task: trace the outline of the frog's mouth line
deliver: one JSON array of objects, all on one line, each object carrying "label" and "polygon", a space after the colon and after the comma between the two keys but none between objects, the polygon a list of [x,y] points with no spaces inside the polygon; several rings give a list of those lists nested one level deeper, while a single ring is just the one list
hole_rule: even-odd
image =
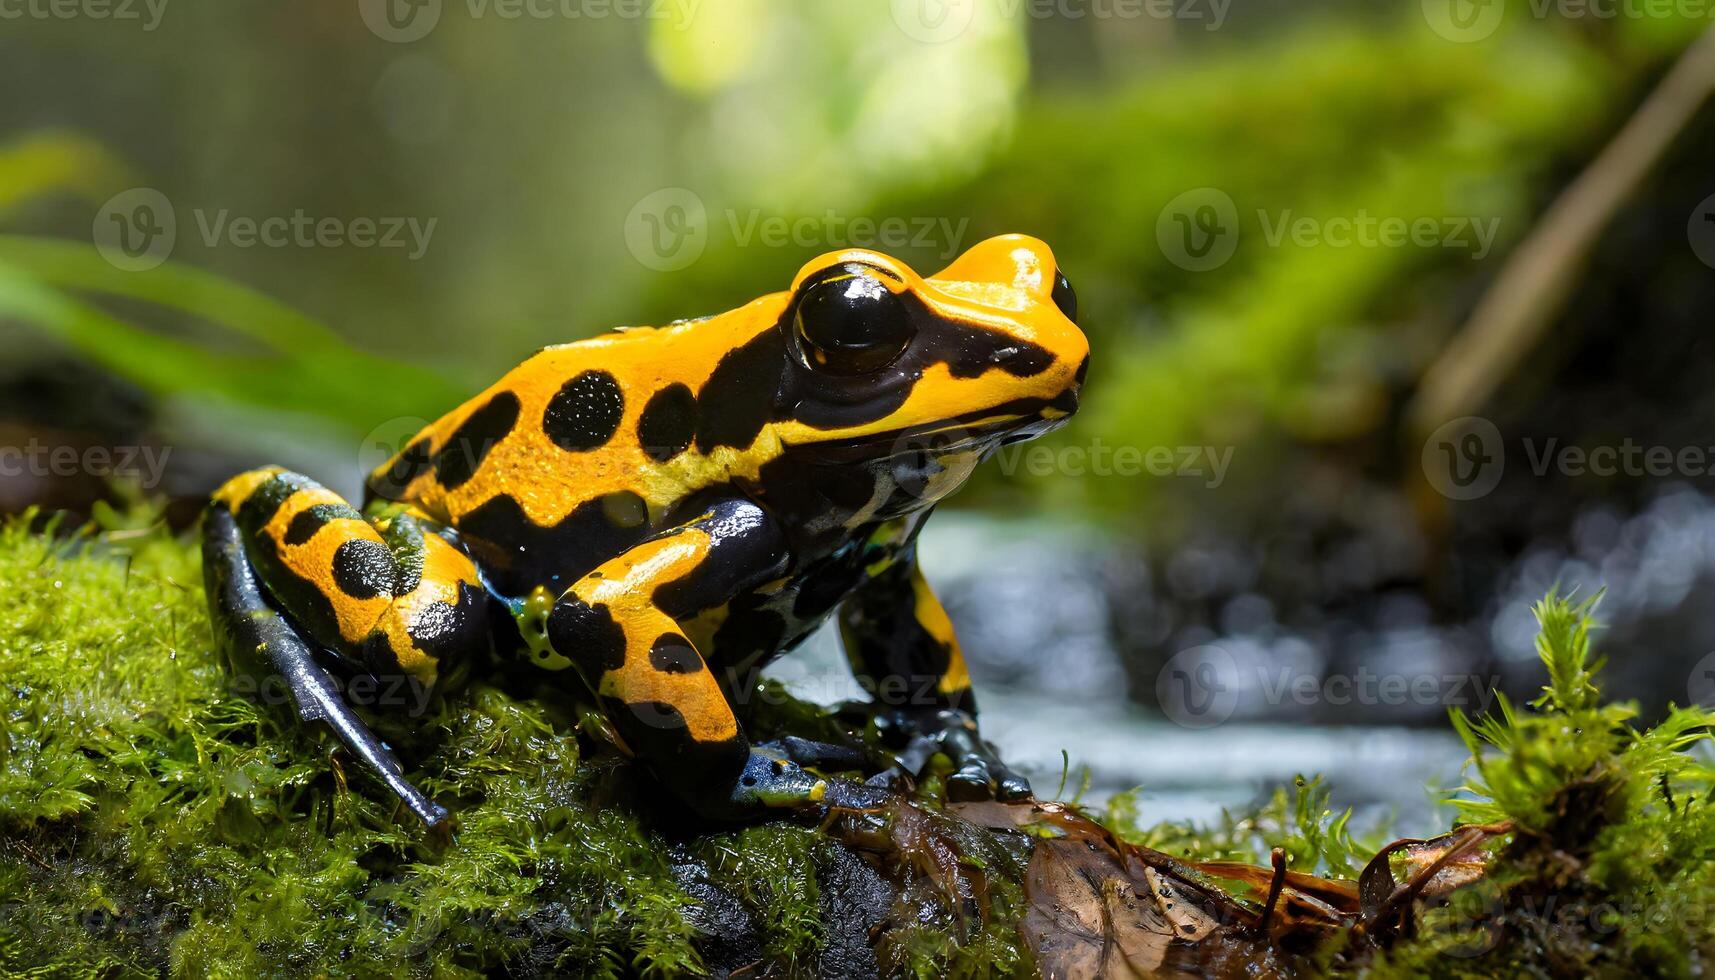
[{"label": "frog's mouth line", "polygon": [[804,451],[831,462],[879,461],[907,455],[927,453],[940,454],[964,451],[981,445],[1002,446],[1035,438],[1064,424],[1076,408],[1076,391],[1051,399],[1030,398],[1019,399],[938,422],[889,430],[884,432],[805,445]]}]

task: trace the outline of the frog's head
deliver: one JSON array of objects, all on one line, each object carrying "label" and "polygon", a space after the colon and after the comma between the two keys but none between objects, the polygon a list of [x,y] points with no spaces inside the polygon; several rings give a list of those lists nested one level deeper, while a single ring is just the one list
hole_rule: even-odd
[{"label": "frog's head", "polygon": [[785,336],[787,369],[781,391],[788,412],[776,429],[789,453],[828,461],[877,462],[904,456],[978,459],[999,445],[1036,436],[1063,423],[1075,412],[1088,361],[1089,343],[1076,325],[1076,303],[1072,289],[1045,243],[1021,234],[982,241],[935,275],[925,278],[888,256],[860,249],[829,253],[810,262],[798,273],[779,324]]}]

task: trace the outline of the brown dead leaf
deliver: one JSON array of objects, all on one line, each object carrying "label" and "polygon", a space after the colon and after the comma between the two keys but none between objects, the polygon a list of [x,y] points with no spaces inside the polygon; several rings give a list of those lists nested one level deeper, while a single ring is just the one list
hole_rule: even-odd
[{"label": "brown dead leaf", "polygon": [[[1116,856],[1088,842],[1061,839],[1037,842],[1025,883],[1029,909],[1020,926],[1021,936],[1034,953],[1042,976],[1064,980],[1161,976],[1181,921],[1192,934],[1187,941],[1201,940],[1217,923],[1208,914],[1197,915],[1183,898],[1169,903],[1174,908],[1165,910],[1159,893],[1145,883],[1143,892],[1127,877]],[[1171,885],[1158,886],[1171,893]]]},{"label": "brown dead leaf", "polygon": [[[1430,840],[1396,840],[1368,863],[1358,882],[1287,871],[1284,853],[1276,848],[1273,868],[1230,862],[1190,863],[1159,851],[1125,842],[1071,806],[1038,801],[988,802],[950,804],[943,813],[904,803],[842,823],[844,840],[889,853],[900,869],[930,884],[958,919],[968,922],[986,914],[988,884],[982,862],[965,859],[982,841],[1009,840],[1010,861],[1024,860],[1026,909],[1018,929],[1042,976],[1059,980],[1127,980],[1140,977],[1241,977],[1263,979],[1290,975],[1299,956],[1323,948],[1332,933],[1349,937],[1339,956],[1359,962],[1379,942],[1411,928],[1416,906],[1482,879],[1486,869],[1485,842],[1512,829],[1507,824],[1472,826]],[[1252,900],[1241,901],[1211,882],[1212,878],[1248,886]],[[1400,857],[1403,882],[1395,879],[1393,864]]]},{"label": "brown dead leaf", "polygon": [[[1387,941],[1398,935],[1409,935],[1414,927],[1413,903],[1441,898],[1457,889],[1483,879],[1488,863],[1480,845],[1513,829],[1510,821],[1484,825],[1470,825],[1431,839],[1400,839],[1384,847],[1360,873],[1359,890],[1363,930],[1379,941]],[[1405,859],[1405,882],[1396,880],[1391,859],[1403,852]]]}]

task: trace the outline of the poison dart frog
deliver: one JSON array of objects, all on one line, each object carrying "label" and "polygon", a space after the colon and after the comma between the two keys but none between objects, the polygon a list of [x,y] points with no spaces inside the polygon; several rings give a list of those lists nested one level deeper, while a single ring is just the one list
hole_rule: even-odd
[{"label": "poison dart frog", "polygon": [[1075,412],[1089,359],[1071,287],[1045,243],[1015,234],[981,242],[931,278],[873,250],[833,251],[806,264],[789,287],[722,314],[544,348],[420,434],[368,477],[362,511],[307,477],[272,466],[237,475],[213,492],[202,530],[206,589],[221,646],[234,669],[285,679],[301,721],[326,727],[428,825],[446,820],[448,811],[419,791],[345,698],[339,677],[407,680],[429,691],[502,654],[539,671],[545,688],[592,698],[621,747],[697,814],[739,820],[775,809],[865,805],[877,786],[825,776],[842,750],[796,738],[752,745],[735,708],[751,698],[762,667],[835,616],[852,666],[901,762],[919,767],[938,751],[950,758],[949,797],[1020,799],[1030,789],[978,734],[969,675],[947,614],[919,571],[916,540],[926,517],[994,448],[1059,427]]}]

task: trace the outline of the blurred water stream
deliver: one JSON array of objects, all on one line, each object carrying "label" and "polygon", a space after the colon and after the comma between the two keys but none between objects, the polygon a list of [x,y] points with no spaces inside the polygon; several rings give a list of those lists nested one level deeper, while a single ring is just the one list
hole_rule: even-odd
[{"label": "blurred water stream", "polygon": [[[1076,793],[1087,771],[1086,803],[1100,804],[1115,793],[1141,786],[1145,821],[1215,821],[1221,810],[1250,804],[1300,774],[1325,776],[1337,806],[1354,806],[1363,817],[1397,816],[1391,826],[1404,832],[1430,831],[1438,821],[1427,805],[1430,786],[1455,786],[1464,750],[1449,731],[1399,727],[1230,722],[1196,730],[1176,724],[1128,699],[1126,675],[1108,635],[1108,597],[1101,578],[1109,546],[1091,532],[961,513],[939,514],[924,531],[921,551],[925,569],[957,623],[980,699],[984,731],[1008,760],[1027,774],[1040,795],[1053,796],[1065,777],[1063,797]],[[825,704],[860,696],[831,629],[825,629],[769,671],[796,694]]]}]

